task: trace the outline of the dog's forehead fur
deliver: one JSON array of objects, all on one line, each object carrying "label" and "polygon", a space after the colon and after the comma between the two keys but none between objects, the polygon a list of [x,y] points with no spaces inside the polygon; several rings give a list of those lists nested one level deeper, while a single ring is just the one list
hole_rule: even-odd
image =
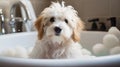
[{"label": "dog's forehead fur", "polygon": [[77,16],[77,11],[75,10],[74,9],[72,6],[65,6],[63,1],[61,4],[58,2],[54,3],[56,2],[52,2],[52,4],[47,8],[43,10],[42,14],[44,14],[48,15],[54,12],[54,13],[58,12],[62,12],[60,13],[64,12],[63,13],[68,15],[69,13],[70,15],[71,16]]},{"label": "dog's forehead fur", "polygon": [[[46,18],[50,18],[50,17],[61,17],[65,19],[68,19],[70,22],[73,22],[71,23],[72,27],[76,26],[76,22],[79,22],[78,20],[80,19],[77,14],[79,13],[76,10],[74,10],[74,8],[72,6],[69,5],[69,6],[66,6],[64,5],[64,2],[60,3],[59,2],[52,2],[52,4],[50,6],[46,8],[42,11],[41,16],[46,17]],[[74,19],[73,18],[74,18]],[[74,22],[74,23],[73,23]]]}]

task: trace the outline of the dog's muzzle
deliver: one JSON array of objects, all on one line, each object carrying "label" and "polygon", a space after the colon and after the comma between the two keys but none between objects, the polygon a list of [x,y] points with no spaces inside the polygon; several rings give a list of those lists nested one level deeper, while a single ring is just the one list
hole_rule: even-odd
[{"label": "dog's muzzle", "polygon": [[54,28],[55,34],[55,35],[59,36],[62,30],[60,27],[56,27]]}]

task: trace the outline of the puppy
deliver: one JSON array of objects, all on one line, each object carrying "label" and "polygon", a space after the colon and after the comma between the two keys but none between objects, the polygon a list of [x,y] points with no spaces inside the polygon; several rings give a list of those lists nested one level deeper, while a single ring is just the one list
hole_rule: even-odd
[{"label": "puppy", "polygon": [[38,19],[36,20],[35,25],[36,28],[38,32],[38,39],[30,55],[30,58],[43,59],[57,59],[72,58],[70,59],[75,58],[81,58],[79,57],[83,56],[81,49],[82,48],[80,44],[79,45],[80,37],[80,33],[84,27],[84,25],[82,21],[80,19],[77,14],[77,11],[71,6],[65,6],[63,1],[61,4],[58,2],[52,2],[52,3],[49,7],[45,8]]}]

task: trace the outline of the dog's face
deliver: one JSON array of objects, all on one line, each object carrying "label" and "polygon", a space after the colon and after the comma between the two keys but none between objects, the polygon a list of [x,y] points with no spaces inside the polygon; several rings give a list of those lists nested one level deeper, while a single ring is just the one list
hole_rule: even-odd
[{"label": "dog's face", "polygon": [[53,42],[60,42],[58,43],[64,42],[70,39],[71,39],[76,42],[79,41],[80,37],[79,39],[79,34],[80,32],[83,28],[83,24],[80,19],[77,15],[77,12],[70,6],[65,7],[62,3],[62,5],[58,3],[52,3],[52,5],[44,10],[41,14],[40,16],[35,23],[36,28],[38,31],[38,37],[40,40],[45,37],[49,37],[47,38],[49,39]]}]

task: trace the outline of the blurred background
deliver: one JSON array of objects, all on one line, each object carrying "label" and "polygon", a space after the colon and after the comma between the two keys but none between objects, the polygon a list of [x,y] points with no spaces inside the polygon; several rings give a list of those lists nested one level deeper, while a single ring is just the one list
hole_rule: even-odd
[{"label": "blurred background", "polygon": [[[85,28],[87,31],[108,31],[108,30],[110,27],[117,27],[120,30],[120,4],[119,4],[120,3],[120,0],[64,0],[66,5],[70,5],[74,7],[74,9],[78,11],[78,14],[82,21],[85,23],[85,26],[86,28]],[[60,2],[63,1],[63,0],[0,0],[0,15],[2,15],[3,14],[5,19],[5,24],[4,25],[2,25],[2,21],[1,21],[1,26],[0,26],[1,30],[0,31],[2,30],[3,33],[4,33],[4,28],[2,28],[2,26],[5,26],[5,30],[6,32],[5,33],[9,33],[9,32],[16,32],[17,31],[17,32],[26,31],[27,30],[27,31],[30,31],[31,29],[29,30],[30,26],[29,24],[26,24],[24,23],[24,26],[21,23],[14,24],[19,21],[19,22],[23,22],[23,20],[25,21],[24,19],[26,19],[26,18],[24,18],[22,17],[22,19],[20,17],[25,15],[23,14],[25,11],[23,11],[21,12],[21,9],[20,8],[21,8],[21,6],[19,6],[19,4],[14,6],[18,6],[16,7],[15,11],[13,10],[12,12],[14,12],[15,13],[15,17],[12,18],[12,13],[11,13],[11,10],[12,8],[14,9],[12,6],[13,6],[13,4],[15,4],[17,1],[22,1],[24,5],[24,6],[27,6],[27,7],[25,7],[27,9],[29,8],[29,10],[27,10],[27,12],[26,13],[28,13],[28,15],[30,15],[31,18],[27,18],[27,20],[31,20],[32,19],[32,21],[31,22],[34,22],[35,19],[32,19],[32,18],[35,18],[39,16],[41,12],[43,11],[44,8],[48,7],[51,4],[52,1],[60,1]],[[30,1],[30,3],[31,3],[32,7],[30,6],[29,2],[28,2],[28,4],[26,4],[27,3],[27,1]],[[21,30],[21,27],[25,27],[25,28],[23,28],[24,29],[26,28],[26,30]],[[20,13],[22,13],[22,15],[19,15]],[[30,9],[33,7],[33,10]],[[1,9],[2,9],[2,12],[1,12]],[[2,16],[0,16],[0,19]],[[14,30],[14,28],[16,29]],[[14,20],[15,20],[15,23]],[[11,22],[11,23],[8,23]],[[25,2],[26,1],[26,3]],[[4,8],[6,8],[4,9]],[[15,12],[15,11],[17,11]],[[34,14],[36,14],[34,15]],[[6,28],[7,27],[7,29]],[[25,4],[24,3],[25,3]],[[28,4],[29,4],[29,5]],[[30,13],[31,12],[31,13]],[[2,14],[1,13],[2,13]],[[31,14],[31,15],[30,14]],[[12,18],[12,19],[11,19]],[[0,20],[1,20],[1,19]],[[26,22],[27,23],[27,22]],[[10,25],[10,26],[9,26]],[[29,26],[28,25],[29,25]],[[32,28],[32,27],[31,27]],[[2,29],[3,29],[3,30]],[[17,29],[17,30],[16,30]],[[11,30],[11,31],[10,31]]]},{"label": "blurred background", "polygon": [[[120,29],[120,0],[64,0],[67,6],[68,5],[72,5],[78,12],[79,17],[85,22],[86,28],[88,30],[99,30],[106,31],[112,26],[118,26],[116,27]],[[35,11],[36,12],[36,16],[40,16],[39,15],[44,8],[49,6],[51,2],[52,1],[57,1],[55,0],[35,0],[31,0],[32,3]],[[95,20],[94,22],[94,19],[98,19],[100,20]],[[57,0],[58,1],[63,1],[61,0]],[[90,23],[89,20],[92,20]],[[96,25],[94,24],[95,22],[96,24]],[[96,28],[98,29],[93,29]],[[96,26],[97,24],[97,28]]]}]

